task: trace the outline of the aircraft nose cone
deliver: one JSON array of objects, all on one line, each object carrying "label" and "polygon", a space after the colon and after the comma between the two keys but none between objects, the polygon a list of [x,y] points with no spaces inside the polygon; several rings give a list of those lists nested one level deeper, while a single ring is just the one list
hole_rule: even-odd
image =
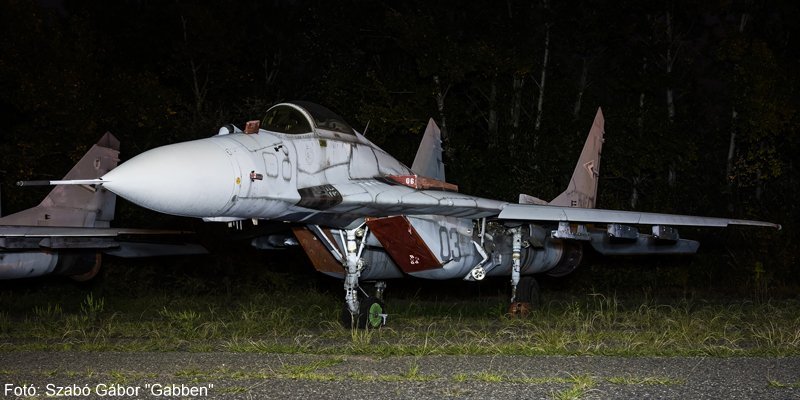
[{"label": "aircraft nose cone", "polygon": [[105,187],[120,196],[140,206],[164,213],[182,216],[205,217],[218,215],[227,205],[234,195],[237,185],[236,179],[240,176],[236,171],[230,155],[225,149],[211,139],[203,139],[194,141],[174,144],[152,149],[136,156],[112,170],[102,177]]}]

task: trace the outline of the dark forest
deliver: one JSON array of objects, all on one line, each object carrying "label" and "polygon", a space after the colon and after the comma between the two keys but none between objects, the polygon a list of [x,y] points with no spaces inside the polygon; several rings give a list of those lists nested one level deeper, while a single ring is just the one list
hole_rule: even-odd
[{"label": "dark forest", "polygon": [[[799,148],[800,5],[793,1],[555,1],[318,1],[286,0],[229,2],[1,0],[0,7],[0,167],[3,215],[35,205],[44,192],[14,187],[18,180],[60,178],[106,130],[122,140],[122,161],[155,146],[214,135],[222,124],[260,119],[269,105],[288,100],[308,100],[328,106],[378,145],[410,165],[427,121],[432,116],[442,128],[448,177],[462,192],[514,202],[520,192],[549,200],[565,188],[597,108],[601,106],[607,120],[598,207],[765,220],[783,224],[781,232],[742,228],[690,231],[681,236],[701,240],[703,253],[692,267],[703,270],[698,286],[714,280],[750,288],[757,284],[789,292],[800,283],[796,158]],[[117,226],[171,225],[184,223],[123,204],[117,209]]]}]

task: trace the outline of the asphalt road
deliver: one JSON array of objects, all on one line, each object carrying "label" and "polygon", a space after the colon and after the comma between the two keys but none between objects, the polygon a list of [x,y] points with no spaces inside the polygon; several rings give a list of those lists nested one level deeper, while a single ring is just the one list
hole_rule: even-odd
[{"label": "asphalt road", "polygon": [[212,353],[0,352],[0,381],[3,398],[35,398],[56,397],[69,398],[197,398],[282,399],[286,398],[325,399],[548,399],[556,398],[613,399],[800,399],[800,357],[784,358],[708,358],[700,357],[652,358],[545,356],[529,357],[507,356],[471,356],[375,357],[311,355]]}]

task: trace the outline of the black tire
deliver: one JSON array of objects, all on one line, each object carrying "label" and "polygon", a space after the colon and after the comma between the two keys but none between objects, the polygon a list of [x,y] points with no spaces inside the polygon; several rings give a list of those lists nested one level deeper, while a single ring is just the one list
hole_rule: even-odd
[{"label": "black tire", "polygon": [[368,328],[369,329],[375,329],[380,328],[383,324],[383,316],[380,314],[385,314],[385,304],[377,298],[370,296],[361,302],[361,310],[359,318],[359,328],[362,329]]},{"label": "black tire", "polygon": [[342,325],[345,329],[352,329],[356,327],[353,324],[353,316],[349,309],[347,303],[344,303],[341,312],[341,316],[340,321]]},{"label": "black tire", "polygon": [[516,298],[515,301],[519,302],[530,303],[531,309],[535,309],[539,308],[541,301],[540,289],[537,280],[532,276],[522,276],[517,286]]},{"label": "black tire", "polygon": [[350,311],[346,303],[343,306],[341,317],[341,323],[345,329],[351,329],[355,328],[362,329],[375,329],[380,328],[383,324],[383,318],[380,314],[385,314],[385,306],[383,302],[373,297],[368,297],[360,301],[359,312],[355,319],[356,325],[353,324],[354,316]]}]

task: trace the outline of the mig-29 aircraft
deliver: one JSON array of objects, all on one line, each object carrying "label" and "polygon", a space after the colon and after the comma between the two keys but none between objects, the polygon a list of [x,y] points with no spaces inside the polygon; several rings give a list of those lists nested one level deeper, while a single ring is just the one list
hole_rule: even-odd
[{"label": "mig-29 aircraft", "polygon": [[[116,195],[103,188],[89,185],[55,187],[39,205],[4,217],[0,218],[0,280],[37,277],[45,275],[56,275],[67,276],[76,281],[85,281],[91,279],[99,272],[103,254],[124,257],[144,257],[170,255],[202,254],[207,252],[201,245],[181,241],[185,232],[145,229],[111,228],[110,224],[115,214]],[[118,165],[120,141],[112,134],[107,133],[95,143],[63,179],[68,179],[103,176]]]},{"label": "mig-29 aircraft", "polygon": [[[236,224],[244,220],[286,221],[317,271],[344,279],[345,303],[343,322],[348,326],[377,327],[385,323],[386,315],[382,295],[387,279],[411,276],[420,278],[480,280],[487,276],[511,276],[511,306],[529,302],[536,286],[532,274],[567,275],[578,266],[587,245],[604,254],[684,254],[696,252],[698,243],[680,238],[675,226],[724,227],[728,225],[746,225],[779,228],[777,224],[758,221],[594,209],[604,129],[603,115],[599,109],[567,189],[550,203],[522,194],[517,204],[458,193],[458,187],[445,181],[439,132],[431,120],[411,169],[388,154],[327,108],[308,102],[295,101],[272,106],[261,121],[248,122],[244,131],[230,125],[222,128],[216,136],[155,148],[136,156],[97,179],[54,181],[50,184],[81,184],[105,188],[139,205],[162,213]],[[374,296],[360,288],[363,281],[376,281]],[[640,226],[648,227],[646,233],[638,231]],[[604,225],[605,229],[586,227]]]}]

